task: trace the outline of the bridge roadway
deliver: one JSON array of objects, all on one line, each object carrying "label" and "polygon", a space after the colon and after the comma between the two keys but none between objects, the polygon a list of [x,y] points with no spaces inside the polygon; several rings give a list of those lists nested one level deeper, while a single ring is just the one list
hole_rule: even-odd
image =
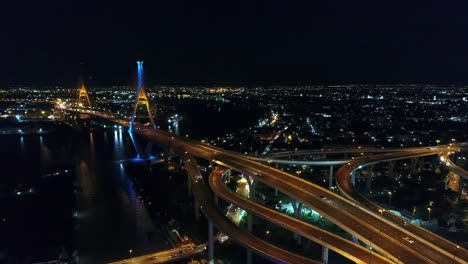
[{"label": "bridge roadway", "polygon": [[[227,167],[244,173],[270,186],[274,186],[287,195],[312,208],[339,226],[365,243],[375,248],[382,254],[396,262],[411,263],[454,263],[452,258],[435,249],[436,245],[429,243],[421,243],[411,244],[404,241],[403,237],[408,236],[409,232],[401,227],[383,219],[379,215],[345,199],[325,189],[294,176],[253,161],[238,153],[227,151],[189,139],[178,137],[163,131],[140,127],[136,131],[146,138],[158,144],[177,149],[182,149],[195,155]],[[323,200],[320,196],[326,196],[328,200]]]},{"label": "bridge roadway", "polygon": [[[368,199],[355,190],[351,182],[351,173],[355,170],[362,167],[382,162],[413,158],[425,156],[436,155],[443,153],[460,150],[457,145],[451,146],[444,146],[435,147],[429,148],[424,151],[412,149],[403,152],[391,153],[379,155],[360,158],[352,161],[339,169],[336,175],[337,179],[336,181],[341,193],[351,200],[365,207],[378,214],[382,211],[381,215],[384,220],[391,222],[395,225],[406,231],[406,235],[415,241],[414,246],[421,244],[425,244],[429,247],[423,248],[417,250],[434,250],[439,252],[447,257],[453,259],[449,262],[438,262],[441,263],[468,263],[468,251],[465,249],[425,229],[406,221],[400,217],[389,212]],[[427,251],[419,251],[424,254]]]},{"label": "bridge roadway", "polygon": [[292,231],[334,251],[357,263],[395,263],[358,244],[310,224],[258,204],[242,197],[227,188],[222,179],[225,169],[218,168],[209,176],[209,183],[213,192],[217,194],[228,202],[243,208],[248,211],[279,226]]},{"label": "bridge roadway", "polygon": [[312,260],[290,252],[266,242],[247,232],[240,229],[220,212],[215,204],[211,193],[204,181],[201,175],[197,164],[194,158],[189,155],[184,155],[184,162],[192,184],[192,190],[196,200],[199,204],[202,213],[220,230],[231,238],[237,241],[241,244],[255,251],[259,254],[271,260],[275,263],[279,261],[286,263],[309,263],[318,264],[322,262]]},{"label": "bridge roadway", "polygon": [[189,258],[197,254],[204,253],[202,252],[206,251],[207,243],[194,246],[184,246],[177,248],[140,256],[118,261],[109,264],[134,264],[138,263],[139,264],[164,263],[168,263],[172,262],[179,261]]},{"label": "bridge roadway", "polygon": [[354,148],[346,147],[333,148],[311,149],[300,150],[286,151],[276,152],[266,155],[266,157],[273,158],[287,157],[298,156],[316,155],[323,154],[336,154],[359,153],[380,153],[399,152],[404,151],[409,149],[420,150],[427,149],[427,147],[422,147],[400,148],[390,148],[364,147],[359,146]]},{"label": "bridge roadway", "polygon": [[468,179],[468,171],[465,170],[457,165],[452,161],[450,157],[454,152],[450,151],[446,151],[439,153],[439,157],[442,163],[452,172],[453,172],[458,175],[464,179]]},{"label": "bridge roadway", "polygon": [[[181,149],[203,158],[244,173],[270,186],[275,187],[287,195],[314,209],[339,226],[365,243],[375,248],[386,257],[396,262],[411,263],[466,263],[466,258],[459,259],[454,255],[448,256],[453,250],[448,253],[443,250],[437,249],[438,241],[443,239],[434,235],[437,242],[427,242],[410,244],[402,238],[408,235],[415,238],[408,230],[381,217],[375,211],[371,211],[353,202],[347,200],[323,188],[294,176],[253,161],[238,153],[228,151],[185,138],[179,137],[163,131],[137,125],[135,132],[156,143],[177,149]],[[105,118],[110,119],[124,126],[128,126],[128,121],[113,118],[111,114],[101,114]],[[433,154],[437,154],[437,150],[427,149]],[[323,200],[320,196],[326,196],[328,200]],[[423,241],[423,238],[417,238],[418,241]],[[101,113],[92,113],[97,116]]]},{"label": "bridge roadway", "polygon": [[[401,148],[383,148],[361,147],[356,148],[325,149],[300,150],[290,151],[276,152],[269,155],[258,157],[249,156],[250,159],[257,161],[269,163],[273,163],[293,165],[301,165],[322,166],[339,165],[343,165],[356,158],[361,158],[361,156],[350,159],[338,160],[291,160],[290,157],[299,156],[308,156],[326,154],[346,154],[357,153],[361,154],[368,153],[381,153],[404,152],[410,150],[419,151],[423,151],[428,149],[427,147]],[[285,157],[288,157],[288,159],[280,159]]]}]

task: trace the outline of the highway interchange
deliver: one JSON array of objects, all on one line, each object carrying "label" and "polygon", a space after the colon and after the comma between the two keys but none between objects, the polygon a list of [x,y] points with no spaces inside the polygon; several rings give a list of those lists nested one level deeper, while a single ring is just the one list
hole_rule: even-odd
[{"label": "highway interchange", "polygon": [[[346,162],[337,172],[337,184],[341,191],[348,199],[342,197],[321,187],[279,170],[255,161],[244,155],[234,152],[228,151],[159,130],[137,125],[133,131],[162,146],[186,152],[192,155],[214,162],[223,167],[238,171],[279,190],[290,197],[313,209],[366,244],[371,246],[384,257],[381,261],[389,261],[399,263],[467,263],[468,257],[468,251],[436,235],[415,226],[407,226],[402,224],[404,220],[391,214],[380,215],[378,206],[369,201],[365,201],[354,189],[351,183],[350,174],[355,170],[364,166],[379,162],[433,155],[437,155],[444,151],[459,151],[459,145],[425,148],[401,149],[385,154],[365,157]],[[316,233],[312,229],[302,234],[327,247],[339,247],[343,241],[339,239],[327,242],[316,238]],[[128,121],[117,119],[110,114],[94,112],[91,114],[112,120],[121,125],[128,127]],[[349,259],[357,259],[363,263],[368,263],[370,254],[348,254]],[[286,253],[278,259],[290,263],[307,263]],[[271,257],[276,253],[267,249],[257,249],[261,254]],[[239,241],[246,235],[230,236]],[[207,213],[215,209],[206,210],[202,209],[206,216],[213,221]],[[416,242],[410,243],[405,237],[409,237]],[[302,229],[305,224],[297,224]],[[224,232],[223,227],[217,226]],[[326,201],[320,197],[327,197]]]}]

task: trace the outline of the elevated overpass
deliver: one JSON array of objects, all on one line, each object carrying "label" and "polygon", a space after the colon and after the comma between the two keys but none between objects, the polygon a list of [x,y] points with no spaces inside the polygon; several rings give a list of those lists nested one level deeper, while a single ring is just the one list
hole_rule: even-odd
[{"label": "elevated overpass", "polygon": [[451,157],[454,153],[454,151],[443,151],[445,152],[440,152],[438,155],[442,163],[452,172],[458,175],[465,180],[468,179],[468,171],[467,171],[460,167],[451,160]]},{"label": "elevated overpass", "polygon": [[270,209],[248,200],[229,190],[223,182],[222,177],[226,169],[218,168],[209,176],[209,183],[213,192],[229,202],[243,208],[245,210],[256,215],[281,227],[290,230],[340,254],[357,263],[393,263],[393,262],[370,250],[348,240],[312,225],[274,210]]},{"label": "elevated overpass", "polygon": [[402,152],[398,152],[378,155],[366,157],[354,160],[341,167],[337,172],[337,185],[343,195],[349,199],[376,213],[381,213],[382,218],[407,231],[407,236],[411,236],[416,244],[425,243],[429,249],[436,250],[452,259],[452,263],[466,263],[468,259],[468,251],[453,243],[425,229],[406,221],[400,217],[389,212],[365,197],[354,189],[351,179],[352,172],[363,167],[378,163],[420,157],[435,155],[446,152],[447,150],[454,151],[459,149],[457,145],[449,146],[442,146],[426,148],[426,150],[420,149],[409,149]]},{"label": "elevated overpass", "polygon": [[[324,215],[328,219],[365,243],[373,247],[391,261],[409,263],[466,263],[466,250],[454,247],[441,248],[437,246],[445,243],[443,239],[435,235],[433,240],[426,241],[426,239],[383,217],[376,211],[370,210],[354,201],[349,201],[325,189],[286,173],[256,162],[241,154],[221,149],[159,130],[138,125],[134,131],[149,140],[166,147],[186,151],[191,154],[214,162],[218,164],[244,173],[270,186],[277,188],[282,192]],[[441,150],[426,148],[424,149],[414,150],[412,155],[407,155],[406,158],[437,154]],[[92,114],[111,119],[122,126],[128,126],[128,121],[115,118],[109,118],[110,114],[102,113],[94,113]],[[340,174],[351,173],[358,163],[354,161],[345,165],[341,170]],[[409,236],[419,242],[413,244],[407,243],[403,238]],[[323,200],[320,196],[326,196],[328,200]],[[379,157],[372,162],[379,163]],[[395,153],[396,157],[392,158],[398,158],[399,153]]]},{"label": "elevated overpass", "polygon": [[134,263],[142,264],[167,263],[184,260],[206,251],[207,245],[206,243],[198,245],[192,246],[184,246],[167,250],[145,255],[140,256],[123,260],[109,263],[111,264],[136,264]]}]

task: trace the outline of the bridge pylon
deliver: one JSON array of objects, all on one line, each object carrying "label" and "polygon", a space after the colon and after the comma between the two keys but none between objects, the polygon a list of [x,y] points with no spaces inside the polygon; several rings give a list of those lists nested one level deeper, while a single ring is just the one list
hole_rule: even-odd
[{"label": "bridge pylon", "polygon": [[151,113],[151,110],[148,98],[144,87],[143,80],[143,61],[137,61],[138,73],[138,85],[133,112],[131,118],[129,126],[129,132],[132,132],[137,110],[140,105],[146,106],[147,113],[150,120],[151,125],[155,128],[156,128],[156,126]]},{"label": "bridge pylon", "polygon": [[86,88],[84,84],[85,83],[82,83],[79,91],[78,102],[77,102],[79,107],[83,107],[87,102],[89,108],[92,108],[91,102]]}]

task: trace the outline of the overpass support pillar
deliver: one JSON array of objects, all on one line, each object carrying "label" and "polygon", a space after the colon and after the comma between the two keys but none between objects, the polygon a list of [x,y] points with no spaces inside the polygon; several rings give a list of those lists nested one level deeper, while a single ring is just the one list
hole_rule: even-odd
[{"label": "overpass support pillar", "polygon": [[329,174],[329,189],[332,189],[333,183],[333,165],[330,165]]},{"label": "overpass support pillar", "polygon": [[356,177],[356,173],[354,169],[351,173],[351,182],[353,186],[355,185]]},{"label": "overpass support pillar", "polygon": [[[301,220],[302,216],[303,204],[299,202],[295,201],[293,201],[292,204],[294,211],[294,215],[297,219]],[[301,235],[295,232],[293,234],[293,238],[296,240],[297,244],[297,245],[301,245],[302,239]]]},{"label": "overpass support pillar", "polygon": [[251,249],[247,249],[247,264],[252,264],[252,251]]},{"label": "overpass support pillar", "polygon": [[232,176],[231,173],[231,169],[228,169],[225,173],[226,179],[228,184],[229,182],[230,184]]},{"label": "overpass support pillar", "polygon": [[251,233],[252,231],[252,227],[253,217],[252,213],[248,212],[247,218],[248,224],[248,232]]},{"label": "overpass support pillar", "polygon": [[200,208],[199,210],[199,205],[197,201],[195,199],[194,203],[195,211],[194,209],[195,213],[195,218],[198,222],[200,215],[200,211],[199,213]]},{"label": "overpass support pillar", "polygon": [[249,188],[250,186],[249,193],[249,200],[253,201],[254,203],[256,200],[256,181],[255,181],[249,177],[248,176]]},{"label": "overpass support pillar", "polygon": [[213,224],[210,220],[208,224],[208,229],[209,243],[208,247],[209,263],[214,263],[214,231]]},{"label": "overpass support pillar", "polygon": [[458,192],[459,198],[462,198],[463,190],[463,188],[464,178],[460,176],[458,176],[458,181],[459,185]]},{"label": "overpass support pillar", "polygon": [[373,167],[375,166],[371,165],[368,168],[367,176],[366,181],[366,189],[369,193],[371,191],[372,177],[374,172],[373,171]]},{"label": "overpass support pillar", "polygon": [[393,178],[394,172],[395,162],[393,161],[389,161],[389,177],[392,178]]},{"label": "overpass support pillar", "polygon": [[424,166],[424,157],[420,157],[419,159],[418,157],[418,162],[419,160],[417,167],[418,169],[422,170]]},{"label": "overpass support pillar", "polygon": [[412,159],[411,160],[411,173],[414,173],[416,171],[418,160],[418,158],[414,158]]},{"label": "overpass support pillar", "polygon": [[[247,219],[248,223],[247,229],[248,227],[248,232],[251,233],[252,231],[253,214],[250,212],[248,212]],[[252,250],[249,248],[247,248],[247,262],[248,264],[252,264]]]},{"label": "overpass support pillar", "polygon": [[322,263],[324,264],[328,264],[329,249],[326,247],[322,247]]},{"label": "overpass support pillar", "polygon": [[192,186],[190,175],[187,173],[186,172],[187,176],[187,194],[190,198],[191,194]]}]

